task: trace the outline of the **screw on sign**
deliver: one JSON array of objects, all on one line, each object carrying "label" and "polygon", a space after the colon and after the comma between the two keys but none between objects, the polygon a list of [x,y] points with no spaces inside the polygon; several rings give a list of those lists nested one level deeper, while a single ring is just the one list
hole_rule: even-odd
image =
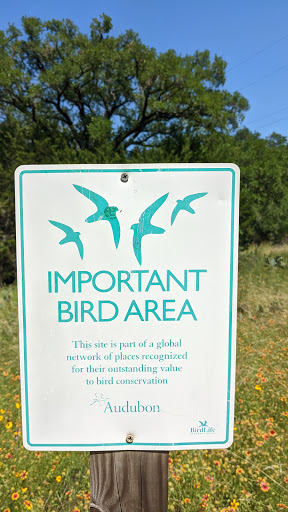
[{"label": "screw on sign", "polygon": [[91,512],[166,512],[168,504],[168,450],[224,449],[232,444],[233,434],[235,378],[239,181],[239,169],[232,164],[160,164],[130,165],[21,166],[15,172],[20,356],[22,402],[23,443],[28,450],[90,451]]},{"label": "screw on sign", "polygon": [[122,173],[121,177],[121,181],[123,182],[127,182],[128,180],[128,174],[126,173]]}]

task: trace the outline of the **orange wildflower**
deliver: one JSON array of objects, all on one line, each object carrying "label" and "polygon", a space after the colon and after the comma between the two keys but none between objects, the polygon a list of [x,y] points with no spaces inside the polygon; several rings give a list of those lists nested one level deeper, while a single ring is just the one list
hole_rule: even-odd
[{"label": "orange wildflower", "polygon": [[263,480],[262,480],[260,484],[260,487],[263,492],[267,492],[269,489],[269,484]]}]

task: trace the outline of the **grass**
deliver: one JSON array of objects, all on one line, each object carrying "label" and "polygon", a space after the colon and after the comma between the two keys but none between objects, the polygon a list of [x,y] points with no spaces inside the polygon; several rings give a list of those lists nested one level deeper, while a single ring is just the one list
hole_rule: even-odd
[{"label": "grass", "polygon": [[[235,423],[235,439],[232,447],[226,450],[212,450],[171,452],[169,463],[169,510],[193,512],[254,511],[261,512],[288,509],[288,475],[287,422],[288,414],[286,369],[287,365],[287,332],[288,246],[275,247],[264,246],[252,248],[239,256],[239,278],[236,396]],[[89,510],[89,454],[84,452],[28,452],[23,448],[21,439],[20,394],[18,354],[16,287],[0,289],[0,324],[1,356],[0,381],[1,402],[0,407],[0,459],[2,478],[0,490],[0,512],[15,512],[27,510],[53,512],[72,512]]]}]

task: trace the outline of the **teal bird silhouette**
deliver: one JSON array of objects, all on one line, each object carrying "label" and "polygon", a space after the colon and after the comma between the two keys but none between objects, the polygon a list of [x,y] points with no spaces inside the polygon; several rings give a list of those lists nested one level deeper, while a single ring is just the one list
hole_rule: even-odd
[{"label": "teal bird silhouette", "polygon": [[116,211],[118,211],[118,208],[114,206],[109,206],[108,202],[100,195],[86,188],[77,185],[73,185],[75,189],[95,204],[97,208],[97,211],[86,219],[86,223],[91,223],[102,220],[110,223],[112,229],[115,245],[117,249],[120,239],[120,225],[118,220],[116,216]]},{"label": "teal bird silhouette", "polygon": [[184,210],[192,214],[196,214],[192,207],[190,207],[190,203],[195,200],[207,195],[207,193],[196,193],[198,194],[194,194],[186,196],[183,200],[176,200],[177,204],[174,209],[171,216],[171,225],[173,224],[178,213],[182,210]]},{"label": "teal bird silhouette", "polygon": [[206,427],[207,425],[207,420],[204,421],[206,422],[203,422],[199,420],[200,426],[201,427]]},{"label": "teal bird silhouette", "polygon": [[49,220],[50,223],[56,227],[62,230],[66,235],[58,244],[63,245],[70,242],[74,242],[76,245],[78,249],[81,259],[83,259],[84,250],[82,241],[80,239],[80,232],[76,232],[70,227],[69,226],[59,222],[55,221]]},{"label": "teal bird silhouette", "polygon": [[150,234],[162,234],[166,231],[162,228],[152,225],[151,222],[152,217],[155,213],[162,205],[168,197],[169,192],[158,199],[149,206],[141,215],[139,219],[139,223],[131,225],[131,229],[135,230],[134,231],[133,240],[133,247],[135,255],[140,265],[142,264],[142,259],[141,244],[143,236]]}]

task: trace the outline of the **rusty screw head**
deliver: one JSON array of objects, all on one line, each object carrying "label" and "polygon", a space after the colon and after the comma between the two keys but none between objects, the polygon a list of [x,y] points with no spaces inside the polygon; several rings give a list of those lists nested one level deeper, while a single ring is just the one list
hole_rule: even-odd
[{"label": "rusty screw head", "polygon": [[134,441],[134,436],[132,434],[128,434],[126,438],[126,442],[130,444],[132,444]]},{"label": "rusty screw head", "polygon": [[126,173],[122,173],[121,176],[121,181],[123,182],[127,182],[128,180],[128,174]]}]

